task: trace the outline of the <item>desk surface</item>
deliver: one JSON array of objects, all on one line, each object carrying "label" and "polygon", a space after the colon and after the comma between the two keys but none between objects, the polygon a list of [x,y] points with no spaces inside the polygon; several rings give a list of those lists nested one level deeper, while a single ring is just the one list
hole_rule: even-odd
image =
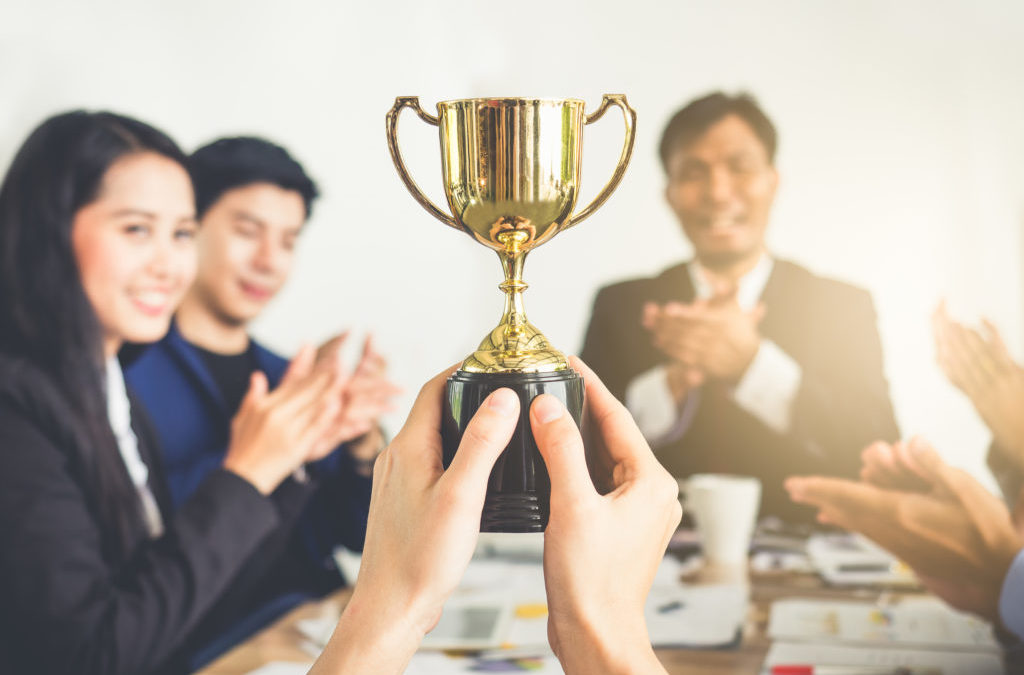
[{"label": "desk surface", "polygon": [[[669,649],[657,651],[658,655],[668,672],[695,675],[757,674],[770,642],[766,634],[768,613],[773,600],[789,597],[807,597],[864,600],[869,601],[877,600],[882,592],[870,590],[839,590],[826,588],[816,576],[805,574],[753,574],[751,578],[751,600],[741,645],[738,649],[724,651]],[[201,671],[199,675],[242,675],[273,661],[311,662],[311,656],[301,648],[302,638],[295,625],[302,619],[322,616],[329,612],[337,613],[348,599],[351,591],[344,589],[320,602],[308,603],[295,609],[249,640],[230,651]],[[742,575],[745,571],[705,570],[697,579],[687,579],[698,583]]]}]

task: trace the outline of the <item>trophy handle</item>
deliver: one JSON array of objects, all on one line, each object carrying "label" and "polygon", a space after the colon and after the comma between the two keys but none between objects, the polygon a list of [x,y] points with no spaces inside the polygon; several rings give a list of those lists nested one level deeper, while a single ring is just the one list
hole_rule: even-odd
[{"label": "trophy handle", "polygon": [[605,202],[618,186],[624,174],[631,157],[635,138],[635,132],[636,112],[629,105],[624,94],[605,94],[597,111],[586,116],[585,123],[588,125],[600,119],[611,105],[618,106],[622,110],[625,124],[625,137],[623,149],[618,164],[612,177],[600,193],[581,212],[571,217],[565,229],[574,226],[591,215]]},{"label": "trophy handle", "polygon": [[393,107],[386,115],[386,132],[390,153],[395,167],[404,184],[417,202],[435,218],[452,227],[461,230],[452,216],[438,208],[422,191],[410,175],[406,167],[399,148],[397,136],[397,122],[401,110],[406,107],[413,109],[422,120],[434,126],[439,126],[439,119],[421,109],[417,96],[397,97]]}]

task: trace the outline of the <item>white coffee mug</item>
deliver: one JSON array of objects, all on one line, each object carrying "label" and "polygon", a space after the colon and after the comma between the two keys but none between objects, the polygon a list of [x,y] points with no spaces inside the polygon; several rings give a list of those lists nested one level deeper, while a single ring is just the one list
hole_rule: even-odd
[{"label": "white coffee mug", "polygon": [[720,474],[695,474],[689,478],[679,481],[684,510],[691,513],[696,522],[705,561],[712,564],[727,565],[739,565],[746,560],[759,508],[761,495],[761,484],[758,478]]}]

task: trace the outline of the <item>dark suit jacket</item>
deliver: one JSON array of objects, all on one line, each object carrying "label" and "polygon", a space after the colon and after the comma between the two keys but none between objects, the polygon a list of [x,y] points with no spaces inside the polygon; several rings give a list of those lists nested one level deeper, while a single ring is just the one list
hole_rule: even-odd
[{"label": "dark suit jacket", "polygon": [[[757,476],[763,481],[762,515],[776,515],[788,520],[808,521],[814,514],[809,509],[792,504],[781,485],[787,475],[820,474],[854,477],[858,474],[862,447],[875,440],[897,440],[898,432],[883,371],[881,349],[873,304],[867,292],[839,282],[821,278],[792,263],[777,259],[761,298],[766,308],[760,331],[800,365],[803,378],[792,409],[790,433],[779,434],[737,405],[721,384],[705,385],[695,418],[682,439],[656,450],[659,460],[677,477],[706,472],[725,472]],[[669,268],[656,277],[613,284],[598,291],[581,355],[621,401],[632,378],[669,359],[652,345],[648,332],[640,324],[644,302],[693,301],[695,292],[685,263]]]},{"label": "dark suit jacket", "polygon": [[82,446],[65,399],[49,379],[23,360],[0,354],[0,673],[99,674],[185,672],[186,657],[199,625],[217,611],[224,611],[224,596],[246,561],[272,538],[282,519],[279,507],[242,478],[221,468],[212,472],[187,502],[172,514],[153,435],[133,404],[133,426],[139,439],[140,453],[150,470],[149,484],[161,508],[167,532],[157,540],[149,539],[140,518],[127,556],[110,552],[110,528],[96,517],[95,493],[82,472],[90,449]]}]

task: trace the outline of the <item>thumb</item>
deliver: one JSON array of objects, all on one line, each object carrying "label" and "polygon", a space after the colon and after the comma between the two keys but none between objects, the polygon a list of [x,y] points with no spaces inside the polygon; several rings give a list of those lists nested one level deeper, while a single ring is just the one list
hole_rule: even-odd
[{"label": "thumb", "polygon": [[245,409],[254,405],[266,396],[269,388],[268,382],[264,373],[260,371],[254,371],[250,377],[249,387],[240,405],[240,410]]},{"label": "thumb", "polygon": [[308,344],[304,344],[290,363],[278,386],[284,386],[302,378],[309,374],[313,366],[315,357],[315,353],[312,347]]},{"label": "thumb", "polygon": [[558,398],[549,394],[543,394],[534,399],[530,411],[530,418],[533,434],[550,476],[553,502],[558,494],[571,500],[597,493],[591,480],[585,457],[584,444],[579,430],[566,408]]},{"label": "thumb", "polygon": [[488,396],[468,424],[451,465],[442,477],[441,481],[459,484],[458,490],[473,490],[483,500],[489,475],[498,457],[506,447],[514,432],[519,420],[519,398],[511,389],[503,388],[495,391]]}]

